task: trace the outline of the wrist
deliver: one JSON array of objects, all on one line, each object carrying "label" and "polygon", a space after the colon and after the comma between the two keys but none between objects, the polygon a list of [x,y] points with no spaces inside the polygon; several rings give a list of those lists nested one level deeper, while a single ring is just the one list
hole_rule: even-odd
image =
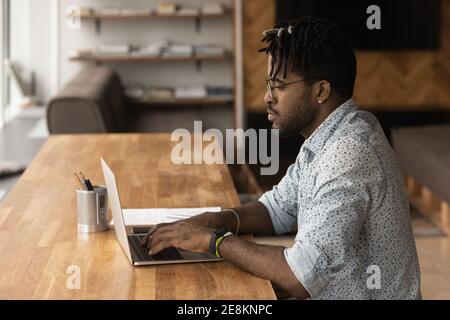
[{"label": "wrist", "polygon": [[225,244],[223,243],[228,241],[235,236],[233,233],[230,232],[225,235],[221,237],[220,241],[217,242],[216,247],[216,256],[223,258],[221,257],[223,257],[221,249],[224,245]]},{"label": "wrist", "polygon": [[203,214],[189,218],[185,221],[192,223],[196,225],[202,226],[210,229],[214,229],[214,230],[222,228],[224,223],[222,218],[218,212],[205,212]]},{"label": "wrist", "polygon": [[223,239],[228,236],[233,235],[228,229],[224,228],[221,229],[217,230],[216,230],[212,232],[210,236],[209,247],[209,252],[214,255],[220,258],[220,256],[217,249]]},{"label": "wrist", "polygon": [[[234,213],[229,209],[220,212],[219,214],[221,217],[222,224],[221,227],[226,228],[235,233],[236,233],[238,226],[238,218],[236,217],[237,213]],[[236,212],[233,208],[232,210]]]}]

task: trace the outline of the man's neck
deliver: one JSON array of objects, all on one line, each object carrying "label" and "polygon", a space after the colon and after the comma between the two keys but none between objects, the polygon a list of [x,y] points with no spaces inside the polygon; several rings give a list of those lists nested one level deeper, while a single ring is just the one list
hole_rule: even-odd
[{"label": "man's neck", "polygon": [[308,139],[321,124],[326,120],[328,116],[342,104],[347,100],[339,99],[333,99],[328,102],[318,106],[318,111],[314,120],[306,127],[302,130],[301,135],[306,139]]}]

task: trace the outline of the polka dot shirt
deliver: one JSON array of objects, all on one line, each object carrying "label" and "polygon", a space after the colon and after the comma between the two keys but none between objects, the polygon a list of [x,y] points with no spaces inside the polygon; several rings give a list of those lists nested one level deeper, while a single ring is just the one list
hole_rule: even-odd
[{"label": "polka dot shirt", "polygon": [[281,182],[259,199],[268,209],[276,234],[282,234],[297,229],[294,246],[285,249],[285,258],[296,277],[314,299],[420,299],[420,273],[417,254],[411,225],[408,201],[401,172],[393,152],[376,118],[370,113],[358,110],[354,102],[350,99],[336,109],[328,117],[303,144],[295,162],[289,167]]}]

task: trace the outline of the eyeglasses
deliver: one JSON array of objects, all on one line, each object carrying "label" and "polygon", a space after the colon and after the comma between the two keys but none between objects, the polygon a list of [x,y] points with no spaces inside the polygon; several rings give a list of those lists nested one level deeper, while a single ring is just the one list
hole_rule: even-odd
[{"label": "eyeglasses", "polygon": [[305,81],[305,79],[302,79],[286,83],[283,83],[279,85],[275,85],[273,84],[273,80],[269,79],[266,79],[265,81],[266,87],[270,95],[270,99],[273,100],[273,89],[283,89],[292,84],[297,83],[303,81]]}]

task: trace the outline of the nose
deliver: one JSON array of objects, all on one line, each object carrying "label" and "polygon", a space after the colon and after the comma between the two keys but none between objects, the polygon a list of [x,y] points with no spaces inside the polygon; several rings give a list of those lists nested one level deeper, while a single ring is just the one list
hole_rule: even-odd
[{"label": "nose", "polygon": [[266,105],[273,105],[274,103],[273,99],[274,100],[275,100],[271,95],[269,91],[270,90],[267,90],[265,95],[264,97],[264,101]]}]

